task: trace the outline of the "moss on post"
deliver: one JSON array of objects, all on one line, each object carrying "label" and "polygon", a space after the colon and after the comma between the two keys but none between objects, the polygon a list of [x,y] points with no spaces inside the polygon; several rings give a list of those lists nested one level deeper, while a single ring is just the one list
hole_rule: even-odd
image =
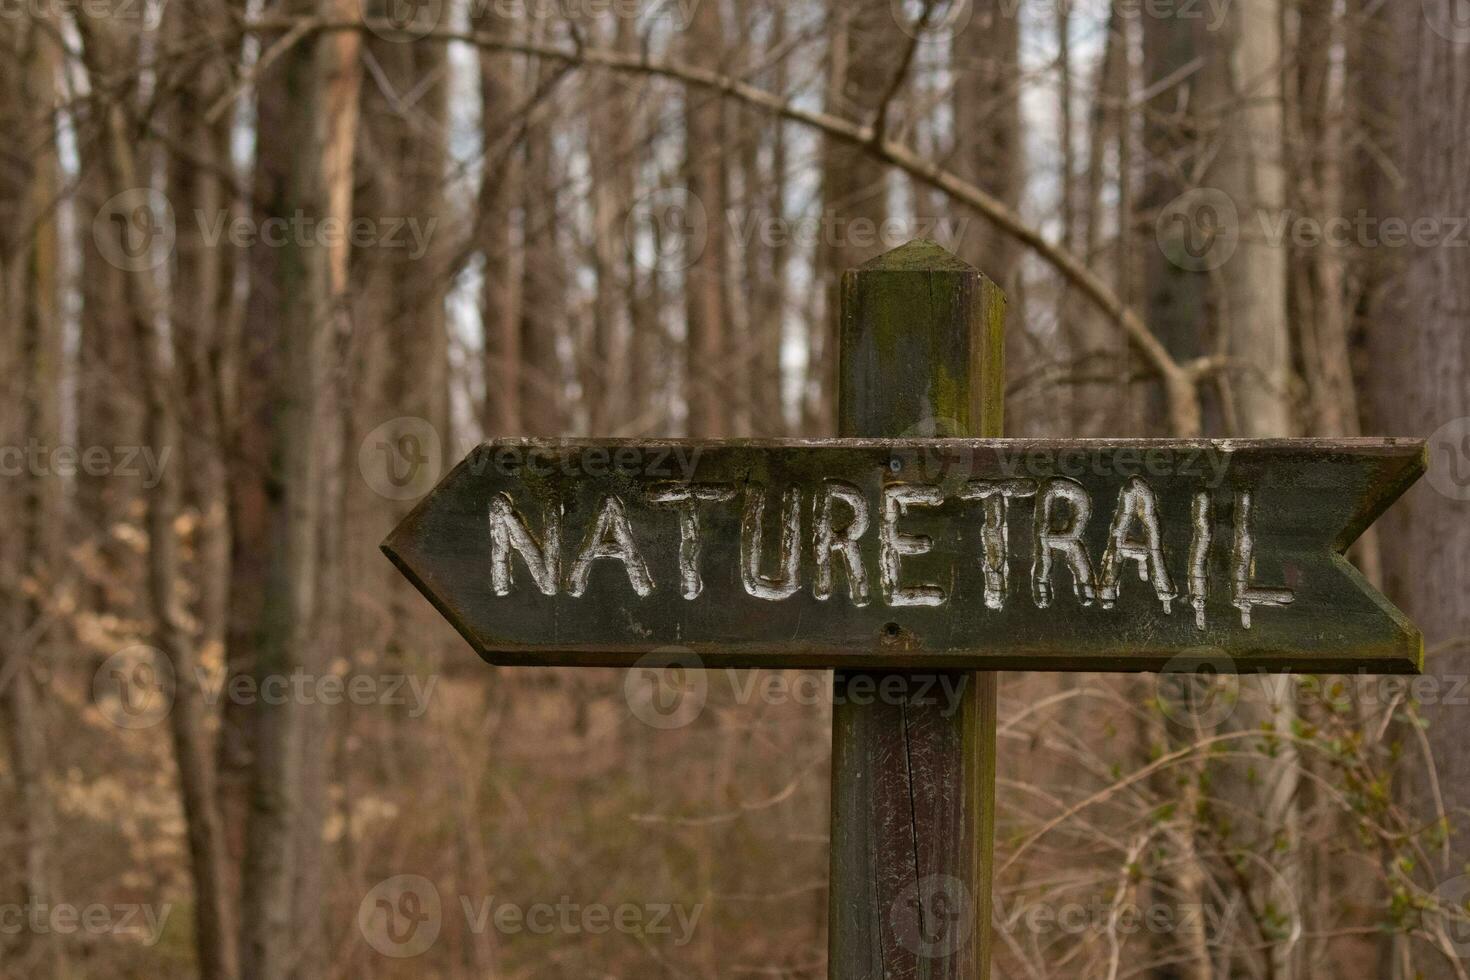
[{"label": "moss on post", "polygon": [[[997,677],[994,673],[953,674],[940,685],[933,674],[839,671],[835,678],[828,975],[837,980],[900,977],[981,980],[989,977]],[[934,242],[913,241],[844,276],[839,345],[839,435],[865,437],[1002,435],[1004,295],[993,282]],[[960,690],[959,705],[932,696],[935,690]],[[859,691],[891,692],[874,697],[859,696]]]}]

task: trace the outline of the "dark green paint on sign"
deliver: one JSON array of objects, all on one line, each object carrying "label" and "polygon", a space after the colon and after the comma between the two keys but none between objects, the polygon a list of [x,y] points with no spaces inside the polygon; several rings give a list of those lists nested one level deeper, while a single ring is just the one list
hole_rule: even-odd
[{"label": "dark green paint on sign", "polygon": [[1424,445],[1409,440],[1267,441],[1065,441],[919,439],[739,442],[510,441],[479,446],[403,521],[382,546],[389,556],[490,663],[535,665],[620,665],[686,662],[692,652],[708,666],[764,666],[1126,671],[1229,657],[1241,668],[1312,672],[1416,672],[1423,661],[1421,636],[1343,557],[1344,550],[1424,472]]}]

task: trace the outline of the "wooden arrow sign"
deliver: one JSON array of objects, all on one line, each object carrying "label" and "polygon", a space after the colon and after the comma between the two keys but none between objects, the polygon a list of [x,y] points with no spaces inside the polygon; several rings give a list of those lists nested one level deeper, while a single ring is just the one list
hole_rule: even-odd
[{"label": "wooden arrow sign", "polygon": [[686,662],[692,652],[707,666],[924,668],[1125,671],[1228,656],[1243,670],[1415,673],[1422,665],[1421,635],[1342,556],[1347,547],[1425,471],[1424,445],[1408,440],[1189,441],[841,440],[815,442],[506,441],[478,447],[408,516],[383,544],[385,552],[486,660],[501,665],[620,665]]}]

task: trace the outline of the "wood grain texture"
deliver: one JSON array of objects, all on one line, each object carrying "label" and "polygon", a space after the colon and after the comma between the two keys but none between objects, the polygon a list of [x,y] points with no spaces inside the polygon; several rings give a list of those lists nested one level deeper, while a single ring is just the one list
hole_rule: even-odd
[{"label": "wood grain texture", "polygon": [[[961,671],[924,674],[837,670],[834,677],[832,792],[829,913],[829,976],[835,980],[887,980],[892,977],[986,980],[990,975],[998,674]],[[911,242],[844,276],[839,349],[839,433],[844,436],[999,436],[1003,434],[1005,299],[1000,289],[975,269],[931,242]],[[890,452],[890,478],[960,486],[976,457],[967,449],[957,459],[919,449],[911,462],[901,453]],[[900,697],[858,699],[857,687],[884,689],[895,684]],[[924,697],[935,682],[960,690],[958,701]],[[888,629],[892,636],[915,637],[914,626],[894,619]]]}]

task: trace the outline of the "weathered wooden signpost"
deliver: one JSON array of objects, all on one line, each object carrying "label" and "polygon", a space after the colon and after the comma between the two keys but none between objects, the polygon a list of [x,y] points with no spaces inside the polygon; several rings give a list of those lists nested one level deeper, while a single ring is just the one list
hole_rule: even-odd
[{"label": "weathered wooden signpost", "polygon": [[[993,283],[934,244],[915,241],[847,275],[843,291],[838,439],[812,442],[503,441],[476,448],[389,536],[383,550],[488,662],[515,665],[679,665],[692,651],[705,666],[835,668],[829,970],[833,978],[983,978],[989,976],[997,670],[1143,671],[1228,657],[1242,670],[1413,673],[1423,662],[1420,634],[1343,557],[1346,548],[1425,470],[1423,443],[1405,440],[1277,441],[1027,441],[1002,439],[1004,300]],[[959,711],[931,696],[940,685],[964,692]],[[842,696],[859,688],[883,697]]]}]

